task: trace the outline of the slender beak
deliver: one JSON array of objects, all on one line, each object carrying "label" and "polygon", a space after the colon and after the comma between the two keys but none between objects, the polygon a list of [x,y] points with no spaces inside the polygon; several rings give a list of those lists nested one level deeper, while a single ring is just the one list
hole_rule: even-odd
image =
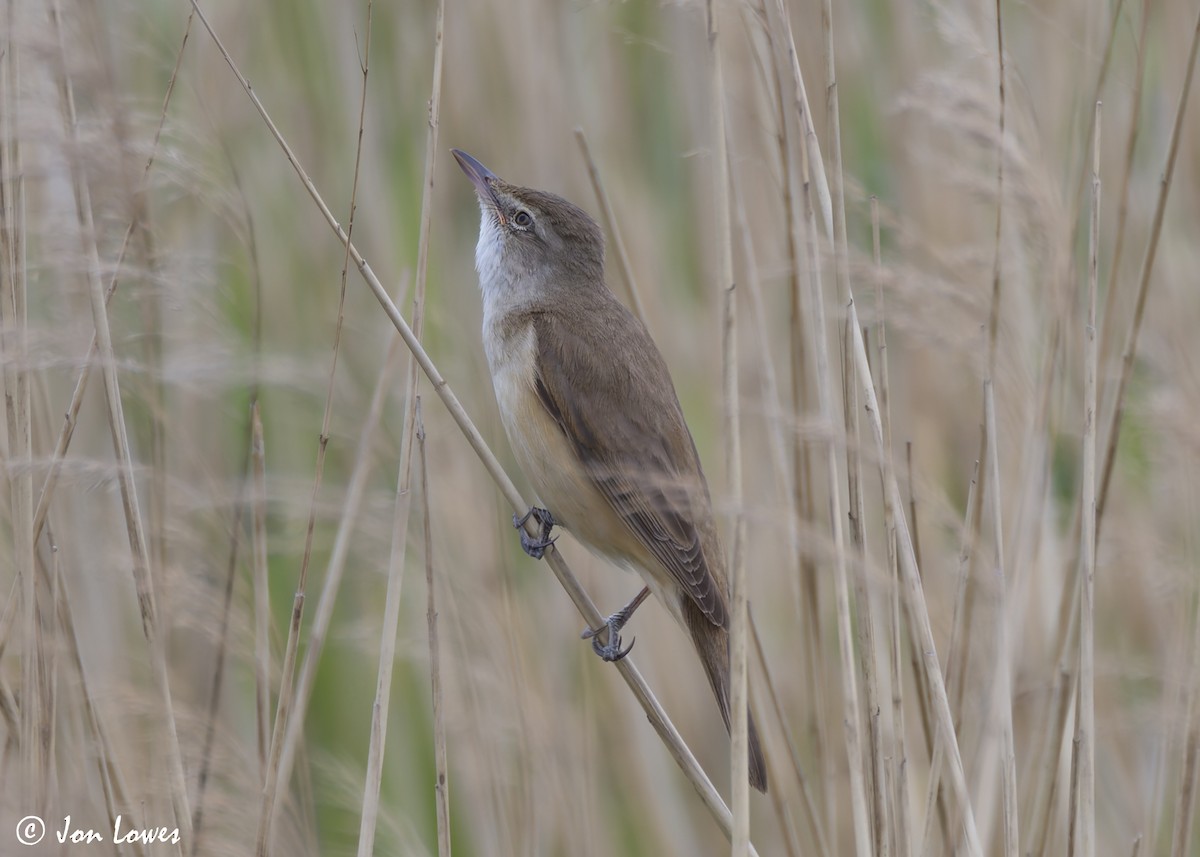
[{"label": "slender beak", "polygon": [[480,197],[489,201],[499,209],[499,202],[491,186],[491,181],[497,181],[498,177],[476,159],[465,152],[458,149],[451,149],[452,153],[456,159],[460,167],[474,185]]}]

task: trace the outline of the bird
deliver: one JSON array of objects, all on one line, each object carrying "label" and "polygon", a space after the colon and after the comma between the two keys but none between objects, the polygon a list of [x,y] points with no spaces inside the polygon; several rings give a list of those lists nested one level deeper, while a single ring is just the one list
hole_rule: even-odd
[{"label": "bird", "polygon": [[[454,157],[475,188],[481,214],[475,261],[483,307],[482,338],[502,423],[516,459],[543,503],[514,518],[525,552],[538,559],[553,542],[551,528],[561,526],[593,552],[640,575],[646,585],[630,603],[607,618],[603,626],[583,632],[605,661],[621,660],[632,646],[621,648],[620,630],[652,591],[691,639],[728,731],[730,723],[729,583],[707,482],[666,363],[643,323],[613,293],[605,281],[603,232],[589,213],[558,195],[505,182],[467,153],[453,148]],[[766,765],[752,717],[749,722],[749,782],[757,789],[766,792]],[[531,538],[522,528],[531,516],[540,524],[540,536]],[[597,636],[607,628],[607,644]]]}]

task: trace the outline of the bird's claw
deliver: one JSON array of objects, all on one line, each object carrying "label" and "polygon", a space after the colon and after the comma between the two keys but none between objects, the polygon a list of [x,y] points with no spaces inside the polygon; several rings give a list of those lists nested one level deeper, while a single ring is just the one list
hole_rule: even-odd
[{"label": "bird's claw", "polygon": [[[550,538],[549,534],[555,523],[551,514],[545,509],[531,506],[524,516],[513,515],[513,527],[519,530],[521,547],[528,555],[535,559],[540,559],[544,556],[545,550],[557,541],[557,537]],[[541,527],[540,535],[536,538],[532,537],[524,530],[524,526],[531,516]]]},{"label": "bird's claw", "polygon": [[[621,638],[619,632],[628,617],[621,614],[625,611],[620,611],[606,619],[602,627],[597,629],[587,628],[581,635],[581,639],[591,639],[593,651],[604,661],[614,663],[624,659],[632,649],[636,641],[635,637],[626,648],[621,648]],[[608,632],[608,640],[606,644],[600,642],[599,635],[605,628]]]}]

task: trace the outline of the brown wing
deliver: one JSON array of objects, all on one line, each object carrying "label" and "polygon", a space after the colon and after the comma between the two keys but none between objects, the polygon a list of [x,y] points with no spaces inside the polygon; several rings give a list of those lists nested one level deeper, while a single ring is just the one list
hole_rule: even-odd
[{"label": "brown wing", "polygon": [[[538,360],[536,388],[541,401],[589,472],[591,479],[638,541],[656,558],[714,625],[727,627],[724,593],[710,568],[696,523],[698,515],[711,516],[707,491],[698,458],[665,364],[643,327],[617,302],[592,316],[594,324],[582,330],[556,313],[535,313]],[[618,361],[596,357],[601,344],[605,355],[620,354]]]}]

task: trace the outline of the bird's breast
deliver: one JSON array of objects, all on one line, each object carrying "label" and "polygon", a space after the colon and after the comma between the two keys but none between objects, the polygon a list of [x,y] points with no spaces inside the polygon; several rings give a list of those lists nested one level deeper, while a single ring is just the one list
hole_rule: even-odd
[{"label": "bird's breast", "polygon": [[484,342],[501,419],[517,462],[537,492],[541,501],[558,522],[593,550],[623,563],[628,562],[637,548],[629,532],[591,480],[563,431],[546,410],[536,392],[538,351],[535,328],[528,319],[515,322],[511,317],[494,320],[485,319]]}]

